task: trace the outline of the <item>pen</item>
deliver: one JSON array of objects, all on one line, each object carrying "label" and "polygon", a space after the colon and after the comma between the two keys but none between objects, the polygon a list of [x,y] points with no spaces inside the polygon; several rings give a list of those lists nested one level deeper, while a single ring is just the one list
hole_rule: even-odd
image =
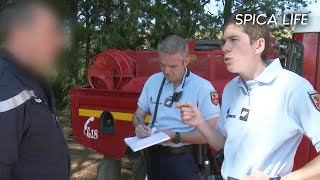
[{"label": "pen", "polygon": [[145,126],[145,125],[139,118],[135,113],[135,116],[140,124],[143,126]]},{"label": "pen", "polygon": [[[140,124],[144,127],[145,125],[146,124],[142,122],[136,114],[134,114]],[[148,132],[151,133],[151,131],[148,127]]]}]

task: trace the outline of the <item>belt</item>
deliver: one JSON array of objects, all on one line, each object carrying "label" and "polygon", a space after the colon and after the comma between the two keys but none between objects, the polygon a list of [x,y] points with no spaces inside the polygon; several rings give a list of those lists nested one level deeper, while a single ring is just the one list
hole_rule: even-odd
[{"label": "belt", "polygon": [[157,152],[170,154],[181,154],[191,152],[193,152],[194,148],[193,150],[193,145],[186,145],[179,147],[174,147],[158,145],[154,145],[156,146],[153,146],[149,148],[151,153]]}]

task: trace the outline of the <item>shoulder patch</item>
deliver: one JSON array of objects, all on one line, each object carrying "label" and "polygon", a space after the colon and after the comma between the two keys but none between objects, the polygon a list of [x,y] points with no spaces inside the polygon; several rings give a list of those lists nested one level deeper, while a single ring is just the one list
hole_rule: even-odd
[{"label": "shoulder patch", "polygon": [[218,105],[219,103],[219,97],[218,92],[214,91],[213,91],[211,93],[210,91],[211,100],[213,104]]},{"label": "shoulder patch", "polygon": [[320,94],[316,91],[315,90],[313,91],[308,92],[312,101],[314,104],[317,110],[320,111]]}]

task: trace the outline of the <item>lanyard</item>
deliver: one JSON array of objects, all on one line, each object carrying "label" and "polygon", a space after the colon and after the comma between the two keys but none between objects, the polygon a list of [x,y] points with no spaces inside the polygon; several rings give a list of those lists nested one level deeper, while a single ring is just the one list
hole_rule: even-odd
[{"label": "lanyard", "polygon": [[159,90],[156,102],[154,113],[151,125],[151,128],[153,128],[155,123],[158,110],[158,107],[161,95],[166,79],[165,77],[164,77],[161,85]]},{"label": "lanyard", "polygon": [[[164,77],[161,84],[158,94],[155,107],[153,118],[151,124],[151,126],[149,127],[153,128],[156,121],[157,114],[158,110],[158,107],[160,99],[163,89],[166,79],[165,77]],[[185,68],[187,69],[187,73],[185,77],[184,76],[184,80],[183,83],[182,88],[184,87],[186,78],[190,75],[190,73],[189,69]],[[178,96],[180,97],[176,97],[173,99],[179,100],[182,95],[182,91],[178,93],[176,93],[178,94],[174,96]]]}]

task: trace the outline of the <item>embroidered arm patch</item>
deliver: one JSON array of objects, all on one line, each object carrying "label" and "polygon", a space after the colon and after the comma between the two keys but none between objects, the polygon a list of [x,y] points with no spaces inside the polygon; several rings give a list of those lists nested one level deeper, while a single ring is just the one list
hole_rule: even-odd
[{"label": "embroidered arm patch", "polygon": [[316,91],[315,90],[313,91],[308,92],[312,101],[314,104],[317,110],[320,111],[320,94]]},{"label": "embroidered arm patch", "polygon": [[219,97],[218,92],[214,91],[215,92],[210,92],[211,100],[213,104],[218,105],[219,103]]}]

